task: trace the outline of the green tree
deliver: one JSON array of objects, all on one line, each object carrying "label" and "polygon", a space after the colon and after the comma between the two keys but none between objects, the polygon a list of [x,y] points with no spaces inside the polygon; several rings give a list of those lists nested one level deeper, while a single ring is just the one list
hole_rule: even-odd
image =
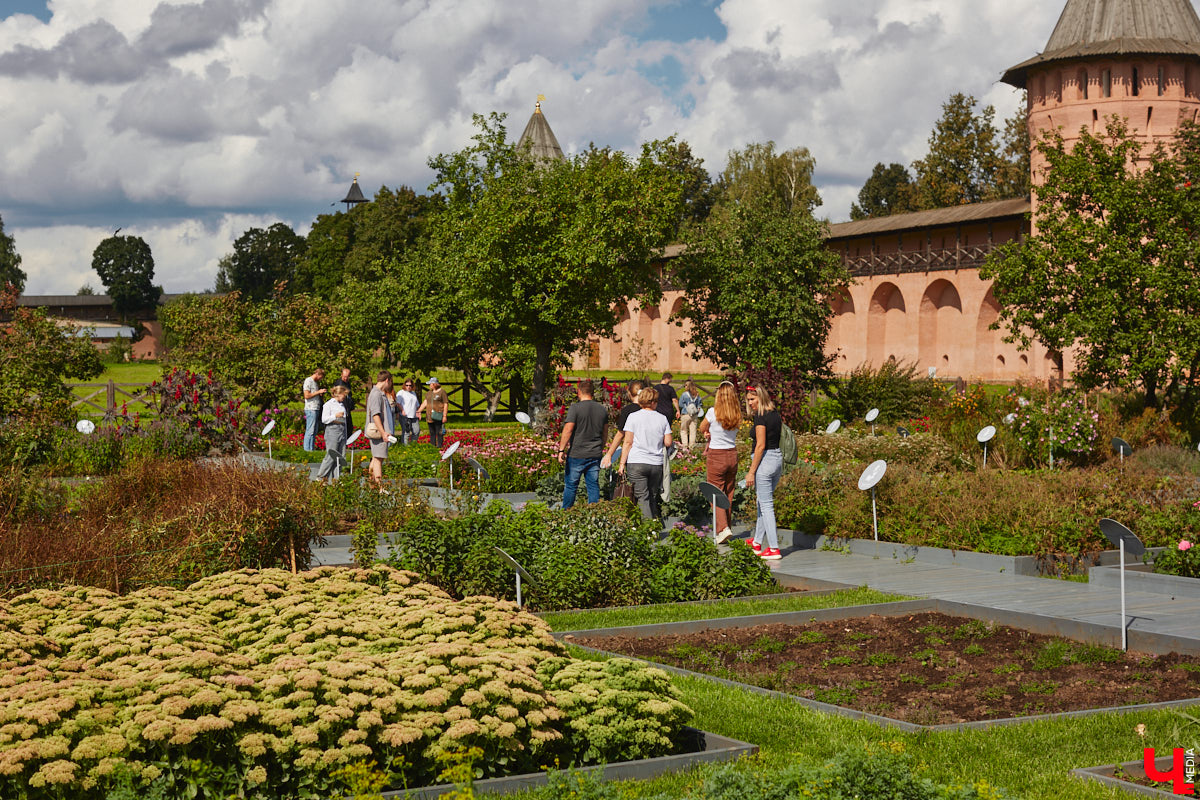
[{"label": "green tree", "polygon": [[319,366],[333,374],[344,365],[357,374],[364,373],[369,349],[356,337],[346,318],[328,303],[307,295],[284,296],[280,291],[259,302],[244,300],[237,291],[221,295],[187,295],[163,306],[159,315],[168,344],[167,364],[199,372],[209,370],[237,388],[240,396],[261,410],[299,398],[303,379]]},{"label": "green tree", "polygon": [[390,261],[398,259],[426,237],[427,219],[442,205],[439,195],[420,195],[406,185],[394,190],[382,186],[371,202],[357,205],[349,211],[318,216],[306,240],[306,251],[297,268],[296,290],[311,292],[326,298],[332,297],[337,287],[350,275],[371,281],[380,278],[385,265]]},{"label": "green tree", "polygon": [[8,284],[15,286],[18,294],[24,291],[27,275],[20,267],[22,259],[16,250],[14,238],[4,232],[3,221],[0,217],[0,291]]},{"label": "green tree", "polygon": [[703,166],[703,159],[694,156],[690,146],[686,141],[677,141],[673,136],[660,143],[657,160],[664,167],[677,175],[683,190],[680,228],[701,223],[706,219],[719,198],[720,194],[709,173]]},{"label": "green tree", "polygon": [[956,92],[942,107],[943,112],[929,139],[929,153],[913,163],[916,179],[916,204],[919,208],[928,209],[980,202],[986,199],[996,199],[996,178],[1002,162],[997,131],[994,125],[995,109],[989,105],[976,112],[977,99],[972,96]]},{"label": "green tree", "polygon": [[102,282],[117,314],[124,319],[130,319],[139,311],[155,308],[162,294],[162,287],[153,285],[154,261],[149,245],[139,236],[113,236],[103,240],[93,252],[92,267]]},{"label": "green tree", "polygon": [[65,379],[87,380],[98,376],[102,369],[98,351],[88,336],[76,336],[71,329],[62,327],[46,317],[45,309],[18,306],[15,285],[0,291],[0,315],[11,321],[0,327],[0,417],[17,417],[44,414],[63,421],[71,418],[70,390],[64,383]]},{"label": "green tree", "polygon": [[[981,271],[981,277],[992,280],[1008,339],[1027,348],[1035,339],[1055,351],[1072,349],[1077,360],[1073,378],[1082,387],[1140,387],[1146,407],[1157,407],[1165,397],[1184,403],[1195,403],[1195,381],[1200,372],[1200,285],[1194,280],[1200,261],[1195,220],[1200,216],[1200,197],[1186,186],[1191,164],[1200,164],[1200,135],[1186,125],[1176,156],[1160,147],[1144,159],[1141,146],[1122,119],[1110,118],[1101,136],[1082,129],[1079,140],[1070,151],[1059,133],[1051,132],[1037,145],[1048,167],[1044,184],[1038,187],[1035,220],[1037,235],[997,248]],[[1130,165],[1140,161],[1145,170],[1130,170]]]},{"label": "green tree", "polygon": [[283,222],[276,222],[266,229],[250,228],[234,242],[234,249],[228,260],[222,259],[216,283],[218,291],[237,291],[250,300],[263,300],[272,295],[278,282],[288,282],[287,292],[294,291],[293,283],[298,263],[305,251],[306,241]]},{"label": "green tree", "polygon": [[995,198],[1028,197],[1031,192],[1031,142],[1028,124],[1028,110],[1024,95],[1017,111],[1005,121],[1005,126],[1001,134],[1001,162],[996,175],[994,188],[990,194]]},{"label": "green tree", "polygon": [[812,179],[815,162],[807,148],[799,147],[776,154],[774,141],[763,143],[752,143],[742,150],[729,151],[727,163],[718,183],[723,200],[745,204],[762,199],[770,205],[789,212],[795,209],[811,212],[821,201]]},{"label": "green tree", "polygon": [[789,370],[795,366],[816,380],[828,376],[829,361],[824,352],[832,314],[829,298],[850,280],[837,255],[825,248],[823,227],[804,206],[786,211],[764,195],[745,203],[729,204],[715,209],[704,229],[690,242],[677,272],[688,291],[679,317],[691,322],[692,334],[689,343],[697,355],[710,359],[725,370],[749,365]]},{"label": "green tree", "polygon": [[502,115],[476,116],[475,144],[455,153],[439,155],[428,162],[437,175],[432,188],[445,190],[448,206],[432,219],[428,269],[441,271],[456,289],[454,314],[492,338],[487,349],[496,353],[511,345],[527,344],[535,353],[531,403],[540,404],[555,353],[576,348],[589,334],[612,332],[615,305],[632,296],[661,297],[661,276],[656,260],[679,224],[683,189],[679,174],[663,167],[663,142],[647,143],[636,161],[615,150],[592,148],[576,157],[553,162],[534,162],[523,149],[507,141]]},{"label": "green tree", "polygon": [[850,215],[852,220],[859,220],[915,211],[914,186],[912,176],[903,165],[896,163],[886,165],[878,162],[857,196],[859,202],[852,204]]}]

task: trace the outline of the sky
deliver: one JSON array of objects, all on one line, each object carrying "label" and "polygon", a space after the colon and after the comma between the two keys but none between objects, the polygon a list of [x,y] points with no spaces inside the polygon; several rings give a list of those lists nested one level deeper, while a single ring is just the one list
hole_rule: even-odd
[{"label": "sky", "polygon": [[103,290],[89,263],[95,246],[118,228],[151,244],[157,280],[169,293],[210,289],[220,260],[244,231],[282,221],[304,235],[317,215],[334,212],[356,174],[368,198],[382,185],[426,190],[433,177],[426,160],[470,144],[472,113],[506,112],[510,136],[520,135],[539,94],[547,96],[542,110],[565,151],[576,154],[592,142],[636,152],[642,142],[675,134],[717,175],[729,150],[772,139],[779,150],[806,146],[816,159],[815,181],[823,202],[817,215],[841,222],[876,162],[909,164],[923,155],[943,102],[958,91],[995,106],[1000,121],[1017,109],[1020,93],[997,80],[1004,70],[1042,50],[1066,0],[353,0],[0,0],[0,218],[23,258],[27,294],[74,294],[84,283]]}]

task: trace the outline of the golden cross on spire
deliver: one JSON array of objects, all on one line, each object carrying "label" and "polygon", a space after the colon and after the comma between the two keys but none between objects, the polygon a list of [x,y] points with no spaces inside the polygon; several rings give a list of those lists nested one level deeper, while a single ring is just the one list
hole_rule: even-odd
[{"label": "golden cross on spire", "polygon": [[540,106],[542,102],[546,100],[546,96],[543,94],[537,94],[537,101],[535,104],[535,113],[540,113]]}]

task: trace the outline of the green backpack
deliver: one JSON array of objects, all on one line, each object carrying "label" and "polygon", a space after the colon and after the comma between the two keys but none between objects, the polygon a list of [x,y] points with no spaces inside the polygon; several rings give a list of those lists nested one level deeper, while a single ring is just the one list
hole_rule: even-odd
[{"label": "green backpack", "polygon": [[782,424],[781,429],[780,442],[783,464],[783,471],[786,472],[798,466],[798,448],[795,436],[792,431],[786,424]]}]

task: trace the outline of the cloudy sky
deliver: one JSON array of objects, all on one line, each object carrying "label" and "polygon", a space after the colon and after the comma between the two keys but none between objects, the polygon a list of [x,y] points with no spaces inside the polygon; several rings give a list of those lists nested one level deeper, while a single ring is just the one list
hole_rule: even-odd
[{"label": "cloudy sky", "polygon": [[94,246],[116,229],[146,238],[155,256],[158,280],[170,293],[211,287],[219,259],[246,228],[284,221],[301,233],[345,193],[356,172],[368,197],[382,185],[428,187],[427,157],[467,145],[472,113],[506,112],[510,133],[519,134],[541,92],[545,114],[565,150],[576,153],[592,142],[633,150],[643,141],[674,134],[688,141],[713,173],[721,171],[727,150],[770,139],[783,149],[805,145],[815,154],[822,215],[841,221],[876,161],[909,163],[922,155],[942,102],[956,90],[974,94],[1005,118],[1017,107],[1016,91],[996,81],[1004,69],[1040,51],[1051,33],[1065,0],[198,0],[0,0],[0,217],[23,257],[29,294],[72,294],[85,283],[101,288],[89,265]]}]

